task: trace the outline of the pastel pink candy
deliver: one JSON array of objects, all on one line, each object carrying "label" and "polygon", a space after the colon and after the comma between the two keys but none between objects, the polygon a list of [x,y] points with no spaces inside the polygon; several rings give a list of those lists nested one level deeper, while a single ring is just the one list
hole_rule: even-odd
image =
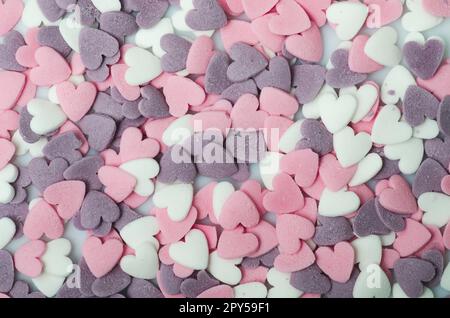
[{"label": "pastel pink candy", "polygon": [[0,138],[0,170],[4,168],[11,160],[13,157],[15,153],[16,148],[14,144],[8,140],[6,139]]},{"label": "pastel pink candy", "polygon": [[242,4],[245,12],[248,18],[252,20],[258,17],[263,15],[271,10],[280,1],[278,0],[242,0]]},{"label": "pastel pink candy", "polygon": [[297,184],[301,187],[308,187],[312,185],[316,179],[319,167],[319,156],[310,149],[302,149],[287,154],[281,159],[280,166],[281,170],[291,175],[295,175],[295,180]]},{"label": "pastel pink candy", "polygon": [[280,115],[288,117],[294,114],[298,111],[299,105],[296,99],[291,95],[279,89],[271,87],[266,87],[262,89],[260,97],[260,109],[267,112],[271,115],[275,116]]},{"label": "pastel pink candy", "polygon": [[398,175],[393,175],[389,180],[389,187],[381,192],[379,198],[380,204],[387,209],[393,212],[404,214],[412,214],[416,212],[418,208],[417,203],[411,190],[410,186],[405,179]]},{"label": "pastel pink candy", "polygon": [[[425,252],[431,250],[438,250],[442,253],[445,254],[445,248],[443,236],[440,229],[436,226],[432,226],[428,225],[426,226],[427,230],[431,233],[431,238],[419,251],[414,254],[416,254],[420,256]],[[419,221],[420,223],[420,220],[416,220]]]},{"label": "pastel pink candy", "polygon": [[87,239],[83,245],[82,250],[83,256],[90,270],[94,276],[98,278],[102,277],[111,271],[117,264],[122,256],[123,252],[123,243],[116,239],[108,239],[103,244],[100,238],[92,236]]},{"label": "pastel pink candy", "polygon": [[181,77],[177,76],[172,76],[167,80],[163,89],[163,92],[166,98],[166,100],[169,106],[169,110],[170,114],[176,117],[180,117],[184,115],[188,112],[190,106],[197,106],[201,104],[205,100],[206,96],[203,88],[193,81],[188,78]]},{"label": "pastel pink candy", "polygon": [[298,33],[305,31],[311,27],[311,22],[308,16],[303,8],[294,0],[280,0],[276,6],[276,10],[279,14],[272,17],[269,26],[270,30],[276,34],[285,35],[290,35]]},{"label": "pastel pink candy", "polygon": [[[380,28],[393,22],[402,16],[404,3],[400,0],[364,0],[364,3],[368,5],[370,14],[367,19],[366,24],[369,28]],[[440,0],[432,0],[434,3]]]},{"label": "pastel pink candy", "polygon": [[4,138],[9,140],[11,138],[10,133],[18,129],[19,125],[19,119],[20,117],[18,113],[12,110],[7,110],[5,111],[0,111],[0,138]]},{"label": "pastel pink candy", "polygon": [[315,224],[317,220],[318,208],[317,202],[314,199],[310,198],[305,198],[305,206],[301,209],[300,210],[295,212],[296,215],[302,216],[306,218]]},{"label": "pastel pink candy", "polygon": [[323,53],[323,49],[322,36],[319,29],[315,23],[312,23],[312,27],[305,31],[300,34],[292,35],[287,38],[285,44],[286,48],[290,53],[299,58],[306,61],[313,62],[318,62],[322,59]]},{"label": "pastel pink candy", "polygon": [[157,236],[158,241],[162,244],[165,245],[177,242],[183,238],[187,234],[194,224],[197,218],[197,209],[194,207],[192,207],[189,212],[187,216],[183,221],[179,222],[175,222],[171,220],[168,214],[166,209],[158,209],[156,208],[152,211],[156,218],[159,226],[160,232]]},{"label": "pastel pink candy", "polygon": [[296,0],[303,8],[308,14],[311,19],[312,20],[320,27],[322,27],[326,22],[326,10],[331,4],[332,0]]},{"label": "pastel pink candy", "polygon": [[21,273],[32,278],[38,277],[42,273],[43,269],[43,265],[40,259],[44,254],[47,247],[45,242],[38,240],[33,240],[35,241],[30,241],[21,246],[14,254],[14,264],[16,269]]},{"label": "pastel pink candy", "polygon": [[317,261],[317,264],[325,274],[327,274],[331,279],[340,283],[344,283],[348,281],[350,277],[353,270],[355,257],[355,252],[351,244],[347,242],[340,242],[334,246],[334,250],[329,247],[319,247],[315,253]]},{"label": "pastel pink candy", "polygon": [[0,36],[2,36],[11,30],[18,22],[21,18],[24,6],[22,0],[4,0],[0,2]]},{"label": "pastel pink candy", "polygon": [[85,82],[81,83],[76,87],[73,83],[67,81],[56,85],[56,93],[61,106],[64,112],[70,120],[76,122],[83,118],[87,114],[91,108],[96,98],[97,94],[97,89],[95,85],[89,82]]},{"label": "pastel pink candy", "polygon": [[159,152],[160,148],[159,144],[156,140],[149,138],[143,140],[143,135],[140,129],[132,127],[125,130],[121,138],[120,147],[120,152],[119,154],[122,162],[126,162],[138,159],[149,158],[154,158]]},{"label": "pastel pink candy", "polygon": [[53,49],[49,47],[41,47],[35,51],[35,59],[38,65],[31,70],[30,75],[30,80],[35,84],[39,86],[51,86],[62,82],[66,80],[70,77],[71,73],[71,69],[69,65],[65,59],[57,52]]},{"label": "pastel pink candy", "polygon": [[128,84],[125,79],[125,74],[129,67],[125,64],[116,64],[111,67],[111,75],[114,85],[125,99],[131,101],[137,100],[141,95],[139,86],[133,86]]},{"label": "pastel pink candy", "polygon": [[310,266],[315,262],[316,258],[314,253],[311,249],[307,244],[302,244],[300,250],[294,254],[282,254],[278,255],[275,259],[274,266],[277,270],[286,273],[290,273],[304,269]]},{"label": "pastel pink candy", "polygon": [[123,163],[119,155],[112,149],[107,149],[100,153],[100,154],[103,159],[106,166],[112,166],[117,167],[121,165]]},{"label": "pastel pink candy", "polygon": [[291,213],[304,207],[304,198],[301,190],[290,176],[282,172],[273,179],[273,183],[274,191],[270,191],[264,196],[263,203],[265,208],[269,211],[279,214]]},{"label": "pastel pink candy", "polygon": [[401,257],[405,257],[413,254],[421,249],[424,245],[428,243],[432,236],[429,230],[422,224],[416,221],[410,219],[406,219],[406,225],[405,229],[401,232],[397,233],[397,237],[393,245],[394,249],[399,252]]},{"label": "pastel pink candy", "polygon": [[260,266],[256,268],[249,268],[241,267],[242,277],[240,284],[243,284],[255,282],[265,283],[267,278],[267,274],[269,270],[268,268],[261,266]]},{"label": "pastel pink candy", "polygon": [[52,206],[48,204],[45,200],[41,199],[31,208],[25,220],[23,230],[26,237],[32,240],[40,239],[44,235],[48,238],[53,240],[62,237],[64,230],[64,225],[62,221],[57,213]]},{"label": "pastel pink candy", "polygon": [[248,233],[244,233],[242,228],[231,231],[223,231],[220,237],[218,242],[217,251],[219,256],[225,259],[234,259],[244,257],[254,252],[258,249],[259,243],[257,238],[254,234]]},{"label": "pastel pink candy", "polygon": [[279,52],[282,50],[285,38],[285,36],[273,33],[269,27],[269,23],[276,13],[269,13],[257,18],[251,22],[251,28],[261,44],[275,52]]},{"label": "pastel pink candy", "polygon": [[384,269],[392,269],[394,266],[395,262],[399,259],[400,259],[400,254],[394,249],[390,249],[384,248],[382,254],[382,260],[381,267]]},{"label": "pastel pink candy", "polygon": [[219,2],[223,8],[228,14],[236,16],[242,14],[244,9],[243,10],[242,0],[219,0]]},{"label": "pastel pink candy", "polygon": [[104,166],[99,169],[98,174],[99,179],[102,184],[105,185],[105,190],[103,191],[115,201],[119,203],[126,199],[133,191],[137,181],[136,178],[127,172],[119,168],[110,166]]},{"label": "pastel pink candy", "polygon": [[240,190],[248,195],[252,200],[254,202],[260,213],[262,215],[266,212],[263,205],[263,199],[264,195],[263,190],[261,185],[258,181],[254,180],[248,180],[242,184]]},{"label": "pastel pink candy", "polygon": [[324,183],[325,183],[326,187],[332,191],[339,191],[348,184],[355,174],[358,166],[352,166],[348,168],[343,168],[338,161],[334,155],[328,154],[320,159],[320,163],[319,174]]},{"label": "pastel pink candy", "polygon": [[259,223],[260,215],[255,205],[252,201],[244,192],[240,191],[236,191],[228,198],[222,208],[219,219],[219,223],[224,229],[231,230],[235,229],[240,224],[247,228],[250,228],[255,226]]},{"label": "pastel pink candy", "polygon": [[26,77],[25,85],[19,99],[17,101],[17,106],[23,107],[28,104],[29,101],[33,99],[36,95],[37,87],[30,79],[30,76],[31,70],[27,70],[24,74]]},{"label": "pastel pink candy", "polygon": [[209,299],[222,298],[226,299],[227,298],[234,298],[234,292],[233,288],[227,285],[219,285],[206,290],[196,297],[199,298],[204,298]]},{"label": "pastel pink candy", "polygon": [[82,75],[85,71],[86,69],[83,63],[82,62],[81,56],[80,54],[75,52],[72,56],[70,63],[73,75]]},{"label": "pastel pink candy", "polygon": [[258,43],[258,39],[252,28],[250,23],[245,21],[237,20],[230,20],[227,25],[220,29],[220,34],[225,50],[229,51],[232,45],[239,42],[245,43],[251,45],[255,45]]},{"label": "pastel pink candy", "polygon": [[435,16],[442,17],[450,17],[450,3],[446,0],[423,0],[422,3],[424,9],[430,13]]},{"label": "pastel pink candy", "polygon": [[313,223],[307,219],[303,217],[296,215],[281,215],[277,217],[276,230],[277,235],[279,243],[279,249],[281,253],[292,254],[296,253],[301,248],[302,242],[311,239],[314,235],[315,231],[315,227]]},{"label": "pastel pink candy", "polygon": [[35,52],[40,46],[38,39],[39,28],[32,28],[27,31],[24,38],[27,45],[19,47],[15,55],[17,62],[21,65],[25,67],[34,67],[38,65],[35,58]]},{"label": "pastel pink candy", "polygon": [[193,43],[190,49],[186,62],[186,70],[191,74],[205,74],[208,65],[210,60],[214,53],[214,44],[213,40],[209,37],[205,36],[199,36]]},{"label": "pastel pink candy", "polygon": [[225,137],[228,130],[231,126],[231,119],[228,114],[222,111],[212,111],[208,110],[194,114],[192,119],[195,132],[204,131],[211,129],[220,130]]},{"label": "pastel pink candy", "polygon": [[0,110],[7,110],[13,108],[20,97],[25,85],[26,77],[21,73],[9,71],[0,71],[0,88],[1,86],[0,95]]},{"label": "pastel pink candy", "polygon": [[44,192],[44,199],[49,203],[55,206],[58,214],[62,219],[67,220],[71,219],[80,209],[85,196],[86,188],[85,184],[81,181],[74,180],[72,181],[63,181],[49,186]]},{"label": "pastel pink candy", "polygon": [[143,205],[148,199],[148,197],[138,195],[138,194],[134,192],[128,196],[124,201],[124,203],[128,205],[130,208],[135,209]]},{"label": "pastel pink candy", "polygon": [[314,182],[310,187],[304,187],[302,188],[305,193],[312,198],[316,200],[320,200],[322,193],[325,188],[325,185],[320,176],[318,176],[316,180]]},{"label": "pastel pink candy", "polygon": [[256,129],[263,128],[265,121],[268,117],[268,115],[265,111],[259,110],[259,102],[257,97],[250,94],[246,94],[241,96],[235,104],[230,114],[232,122],[232,126],[235,128],[240,128],[245,129],[252,128]]},{"label": "pastel pink candy", "polygon": [[169,125],[177,119],[174,117],[169,117],[164,119],[152,120],[148,121],[144,126],[145,134],[146,132],[147,137],[152,138],[156,140],[160,143],[161,151],[161,152],[165,152],[168,148],[162,141],[162,137],[165,131]]},{"label": "pastel pink candy", "polygon": [[383,69],[383,66],[379,64],[370,58],[365,54],[364,49],[368,40],[369,40],[369,36],[365,35],[357,35],[353,40],[352,45],[349,52],[349,58],[348,62],[350,70],[354,72],[361,73],[372,73]]},{"label": "pastel pink candy", "polygon": [[195,195],[193,201],[193,206],[197,208],[198,214],[198,220],[203,220],[209,215],[213,223],[218,223],[215,217],[213,218],[214,214],[213,211],[213,207],[212,198],[214,189],[218,182],[212,182],[207,185],[199,190]]},{"label": "pastel pink candy", "polygon": [[257,237],[259,242],[259,246],[258,250],[248,256],[250,257],[258,257],[265,254],[269,252],[278,245],[278,241],[275,227],[271,224],[265,221],[261,221],[258,225],[252,228],[246,230],[247,233],[252,233]]},{"label": "pastel pink candy", "polygon": [[450,95],[450,86],[446,84],[450,81],[450,64],[445,64],[441,66],[433,77],[427,80],[421,79],[422,78],[417,78],[418,85],[424,88],[432,93],[442,101],[445,97],[445,96]]}]

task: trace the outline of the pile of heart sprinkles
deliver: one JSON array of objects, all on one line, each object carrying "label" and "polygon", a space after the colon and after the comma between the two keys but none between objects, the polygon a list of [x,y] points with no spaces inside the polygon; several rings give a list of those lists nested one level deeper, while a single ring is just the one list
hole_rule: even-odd
[{"label": "pile of heart sprinkles", "polygon": [[[419,32],[431,30],[450,16],[450,4],[444,0],[6,0],[0,1],[0,270],[0,298],[109,298],[390,298],[442,297],[450,292],[450,266],[445,255],[450,246],[450,60],[445,60],[445,42],[437,36],[426,38]],[[323,27],[330,27],[342,43],[333,51],[328,65],[324,65]],[[84,236],[80,245],[66,238],[69,226]],[[395,22],[409,32],[403,44],[396,29],[388,25]],[[387,75],[380,84],[370,77],[383,70]]]}]

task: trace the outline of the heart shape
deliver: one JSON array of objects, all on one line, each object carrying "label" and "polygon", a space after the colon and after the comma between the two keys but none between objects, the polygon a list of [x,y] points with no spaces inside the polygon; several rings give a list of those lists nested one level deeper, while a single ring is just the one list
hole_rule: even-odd
[{"label": "heart shape", "polygon": [[5,0],[0,3],[0,16],[2,17],[2,21],[0,23],[0,36],[2,36],[11,30],[18,22],[21,18],[24,7],[23,2],[19,0]]},{"label": "heart shape", "polygon": [[129,4],[131,11],[137,11],[136,22],[140,28],[147,29],[155,25],[165,14],[169,6],[169,3],[165,1],[133,1]]},{"label": "heart shape", "polygon": [[327,128],[331,133],[336,133],[345,128],[352,119],[357,109],[358,104],[356,98],[352,96],[347,94],[343,94],[338,98],[333,94],[324,94],[319,100],[320,113],[322,121]]},{"label": "heart shape", "polygon": [[205,93],[201,86],[200,86],[191,80],[190,79],[177,76],[171,76],[166,82],[163,89],[164,94],[169,107],[170,114],[176,117],[180,117],[186,114],[190,106],[197,106],[203,103],[205,99]]},{"label": "heart shape", "polygon": [[98,151],[103,151],[109,146],[113,139],[117,128],[116,123],[112,118],[106,115],[98,114],[90,114],[83,117],[81,121],[79,122],[79,126],[83,133],[87,136],[88,142],[91,148]]},{"label": "heart shape", "polygon": [[113,239],[109,239],[102,243],[102,242],[99,238],[91,236],[84,243],[82,249],[83,256],[90,270],[95,277],[99,278],[104,276],[110,272],[116,265],[119,261],[122,256],[123,250],[123,244],[119,240]]},{"label": "heart shape", "polygon": [[67,256],[70,254],[72,247],[70,241],[64,238],[60,238],[47,243],[47,248],[44,254],[42,255],[41,260],[44,266],[45,272],[44,274],[48,275],[52,275],[60,277],[66,277],[70,275],[73,269],[73,265],[72,260]]},{"label": "heart shape", "polygon": [[349,280],[353,270],[355,257],[355,253],[352,245],[346,242],[340,242],[334,246],[334,250],[329,247],[319,247],[315,253],[317,261],[317,264],[322,271],[329,276],[332,280],[340,283],[344,283]]},{"label": "heart shape", "polygon": [[144,158],[146,159],[139,159],[127,162],[121,165],[120,168],[125,171],[134,176],[137,181],[134,190],[134,192],[143,197],[150,196],[154,191],[154,185],[152,179],[158,175],[160,170],[158,163],[153,159]]},{"label": "heart shape", "polygon": [[333,140],[334,149],[336,153],[336,157],[343,168],[348,168],[358,163],[368,154],[372,147],[372,142],[368,133],[362,132],[355,135],[353,129],[349,127],[347,127],[342,130],[334,135]]},{"label": "heart shape", "polygon": [[275,34],[282,35],[291,35],[303,32],[307,30],[311,27],[311,22],[306,12],[296,1],[292,0],[280,0],[276,6],[276,10],[278,14],[272,17],[269,22],[269,30]]},{"label": "heart shape", "polygon": [[343,41],[350,40],[357,34],[365,22],[369,12],[369,10],[367,6],[359,2],[347,1],[344,2],[334,3],[329,6],[326,12],[326,15],[329,22],[336,25],[336,28],[335,28],[337,36]]},{"label": "heart shape", "polygon": [[102,225],[103,222],[113,223],[119,219],[120,215],[120,209],[112,199],[105,194],[101,192],[95,191],[90,191],[86,196],[84,200],[79,213],[80,215],[80,222],[83,227],[87,229],[95,229]]},{"label": "heart shape", "polygon": [[302,244],[302,241],[306,241],[312,238],[315,232],[315,228],[312,222],[305,218],[297,215],[289,215],[281,215],[277,217],[276,230],[277,236],[279,243],[279,252],[286,254],[294,254],[298,252]]},{"label": "heart shape", "polygon": [[132,47],[126,51],[124,60],[129,68],[125,75],[125,79],[129,85],[135,86],[144,84],[149,82],[159,76],[162,72],[161,63],[160,59],[155,56],[147,50],[137,47]]},{"label": "heart shape", "polygon": [[53,184],[64,180],[63,174],[68,167],[68,163],[64,159],[58,158],[53,160],[48,163],[45,159],[41,158],[35,158],[29,162],[28,168],[31,180],[33,185],[42,193],[44,192],[46,188]]},{"label": "heart shape", "polygon": [[192,43],[184,38],[175,34],[169,33],[162,36],[160,43],[162,49],[167,53],[162,56],[161,61],[161,65],[163,72],[174,73],[182,71],[186,69],[186,63]]},{"label": "heart shape", "polygon": [[177,263],[191,269],[198,270],[202,270],[208,268],[209,251],[208,244],[205,236],[202,231],[196,229],[192,229],[185,237],[185,242],[180,242],[174,243],[169,246],[169,254],[172,259]]},{"label": "heart shape", "polygon": [[400,99],[403,100],[406,91],[410,85],[416,85],[416,81],[414,77],[407,68],[401,65],[397,65],[388,73],[384,80],[383,84],[381,88],[381,93],[382,101],[386,104],[397,104]]},{"label": "heart shape", "polygon": [[52,206],[42,199],[38,199],[38,201],[30,204],[31,206],[30,211],[25,220],[23,229],[25,236],[32,240],[36,240],[41,238],[44,235],[50,239],[58,239],[63,235],[64,231],[64,225],[62,221],[57,213]]},{"label": "heart shape", "polygon": [[255,205],[251,199],[244,192],[240,191],[235,191],[225,199],[225,200],[220,213],[218,217],[218,221],[223,228],[227,230],[233,230],[240,224],[247,228],[251,228],[257,225],[260,219],[260,215]]},{"label": "heart shape", "polygon": [[99,68],[102,64],[105,58],[110,58],[115,56],[119,51],[119,44],[117,40],[112,36],[105,32],[99,29],[89,28],[83,28],[80,32],[79,37],[80,49],[80,53],[82,61],[86,68],[90,70],[95,70]]},{"label": "heart shape", "polygon": [[43,265],[40,259],[45,252],[47,247],[45,242],[38,240],[32,241],[26,243],[19,248],[14,255],[14,261],[15,267],[19,272],[24,274],[32,278],[37,277],[42,273],[43,269]]},{"label": "heart shape", "polygon": [[329,217],[344,216],[348,214],[352,213],[356,211],[360,205],[360,199],[355,193],[351,191],[347,191],[345,188],[337,192],[333,192],[325,188],[323,191],[319,202],[318,211],[320,215]]},{"label": "heart shape", "polygon": [[383,27],[379,29],[370,37],[365,46],[364,51],[367,56],[376,62],[381,65],[390,66],[394,66],[398,65],[400,61],[402,56],[402,52],[396,45],[398,38],[397,32],[394,28],[390,27]]},{"label": "heart shape", "polygon": [[246,94],[241,96],[235,104],[230,114],[232,120],[232,124],[234,128],[239,128],[246,129],[251,128],[258,129],[264,127],[264,123],[269,114],[259,109],[259,103],[258,98],[250,94]]},{"label": "heart shape", "polygon": [[263,200],[263,204],[267,211],[271,211],[278,214],[282,214],[289,213],[302,209],[304,205],[304,198],[301,190],[290,176],[286,174],[282,173],[273,178],[273,186],[274,190],[269,192],[265,195]]},{"label": "heart shape", "polygon": [[154,237],[159,231],[159,227],[156,218],[152,216],[144,216],[146,217],[141,217],[129,223],[123,227],[120,231],[120,235],[127,245],[132,248],[136,249],[144,243],[148,242],[153,243],[157,246],[159,245],[158,241]]},{"label": "heart shape", "polygon": [[248,233],[243,233],[242,228],[240,230],[239,228],[233,231],[223,231],[220,237],[218,242],[217,249],[218,254],[221,258],[228,259],[235,259],[247,256],[254,252],[258,249],[259,243],[257,238],[254,234]]},{"label": "heart shape", "polygon": [[53,49],[48,47],[41,47],[35,51],[35,60],[38,65],[31,70],[29,75],[30,81],[36,85],[41,86],[51,86],[62,82],[66,80],[70,77],[71,73],[70,67],[65,59],[57,52]]},{"label": "heart shape", "polygon": [[299,110],[299,105],[297,101],[294,97],[287,93],[282,90],[276,88],[270,87],[266,87],[262,89],[260,96],[260,109],[267,112],[271,115],[276,116],[283,115],[281,116],[289,117],[295,114]]},{"label": "heart shape", "polygon": [[[356,298],[386,298],[390,297],[391,293],[391,283],[389,279],[384,271],[378,264],[373,264],[365,270],[362,270],[358,276],[354,284],[354,287],[352,292],[352,296]],[[368,283],[373,274],[378,275],[378,280],[379,284],[376,284],[378,288],[374,288],[374,285]]]},{"label": "heart shape", "polygon": [[301,187],[308,187],[312,185],[316,179],[319,171],[319,156],[310,149],[304,149],[291,152],[287,154],[281,159],[280,166],[281,170],[291,175],[295,175],[295,180],[297,184]]},{"label": "heart shape", "polygon": [[137,128],[130,127],[124,131],[121,137],[120,148],[120,152],[119,154],[122,162],[126,162],[138,159],[150,158],[154,158],[159,152],[160,148],[159,144],[156,140],[149,138],[143,140],[143,135],[141,131]]},{"label": "heart shape", "polygon": [[391,160],[399,160],[398,165],[401,172],[405,174],[414,174],[418,169],[420,165],[423,158],[424,151],[423,140],[416,138],[412,138],[405,142],[397,144],[391,145],[386,145],[384,149],[385,157]]},{"label": "heart shape", "polygon": [[407,90],[405,94],[403,106],[403,112],[405,119],[411,126],[415,127],[420,125],[424,123],[427,118],[432,119],[436,119],[438,113],[439,105],[439,100],[433,95],[426,90],[420,87],[416,86],[410,86]]},{"label": "heart shape", "polygon": [[82,155],[81,150],[83,144],[82,140],[79,139],[76,131],[63,132],[60,130],[58,135],[54,137],[46,144],[42,150],[44,156],[50,160],[53,160],[57,158],[61,158],[65,159],[68,163],[73,163],[81,159],[82,159]]},{"label": "heart shape", "polygon": [[32,118],[30,123],[30,127],[33,132],[39,135],[45,135],[54,131],[62,126],[66,122],[67,118],[65,114],[62,110],[58,105],[46,100],[40,99],[32,99],[28,104],[27,109]]},{"label": "heart shape", "polygon": [[[178,222],[183,221],[187,216],[192,206],[194,191],[192,184],[175,184],[173,185],[167,185],[161,189],[157,189],[153,197],[153,201],[155,205],[160,208],[167,208],[167,212],[171,220]],[[177,201],[172,199],[177,196]]]},{"label": "heart shape", "polygon": [[233,285],[237,285],[241,280],[243,275],[241,271],[237,265],[241,264],[242,259],[236,259],[226,260],[220,257],[217,251],[215,251],[210,254],[209,259],[208,271],[213,277],[226,284]]},{"label": "heart shape", "polygon": [[405,61],[412,73],[413,73],[420,78],[426,80],[431,79],[436,73],[441,64],[445,52],[445,48],[441,40],[437,39],[428,39],[424,44],[414,41],[409,41],[404,44],[403,51]]},{"label": "heart shape", "polygon": [[193,43],[189,51],[186,62],[186,70],[191,74],[205,74],[210,60],[215,53],[214,48],[214,42],[209,37],[205,36],[199,36]]},{"label": "heart shape", "polygon": [[67,220],[71,219],[79,210],[85,197],[86,187],[83,181],[63,181],[58,183],[53,184],[46,188],[43,194],[46,201],[52,205],[56,206],[56,210],[58,214],[62,219]]},{"label": "heart shape", "polygon": [[401,214],[412,214],[417,212],[418,207],[415,199],[410,187],[408,183],[405,179],[398,175],[393,175],[389,180],[389,188],[383,190],[379,195],[379,200],[381,205],[390,211],[395,212]]},{"label": "heart shape", "polygon": [[[316,98],[320,92],[322,88],[325,81],[326,73],[326,69],[320,65],[315,65],[304,64],[300,65],[294,65],[292,72],[293,72],[292,85],[295,87],[294,94],[299,102],[299,103],[304,104],[303,113],[306,118],[313,118],[306,115],[307,104],[313,102]],[[324,91],[328,87],[324,86]]]},{"label": "heart shape", "polygon": [[424,211],[423,222],[428,225],[434,225],[438,227],[442,227],[446,225],[450,220],[450,214],[447,207],[450,202],[450,196],[441,193],[429,192],[430,193],[425,193],[420,196],[418,202],[420,209]]},{"label": "heart shape", "polygon": [[141,115],[147,118],[151,118],[156,119],[166,118],[170,117],[169,107],[164,96],[161,91],[150,85],[149,85],[142,88],[141,91],[142,99],[139,103],[138,108]]},{"label": "heart shape", "polygon": [[414,258],[407,258],[405,259],[399,259],[394,265],[394,273],[398,283],[402,289],[408,297],[415,298],[419,297],[423,294],[424,288],[424,283],[431,281],[436,275],[436,270],[434,266],[431,262],[425,260]]},{"label": "heart shape", "polygon": [[67,116],[71,121],[77,122],[87,114],[93,105],[96,98],[97,92],[95,85],[89,82],[83,82],[76,87],[73,83],[67,81],[62,83],[61,83],[56,86],[56,93],[62,109]]},{"label": "heart shape", "polygon": [[330,0],[296,0],[303,8],[308,14],[311,19],[312,20],[320,27],[322,27],[326,22],[326,11],[330,5],[332,1]]},{"label": "heart shape", "polygon": [[400,109],[396,106],[391,104],[385,105],[387,106],[382,107],[378,115],[375,120],[372,130],[372,141],[375,143],[385,145],[393,144],[397,144],[406,141],[410,139],[412,135],[412,127],[405,122],[399,122],[401,115]]},{"label": "heart shape", "polygon": [[[353,230],[351,225],[347,218],[343,217],[328,217],[318,216],[319,225],[317,225],[315,234],[313,240],[315,243],[321,246],[332,246],[340,242],[348,240],[353,237]],[[335,234],[332,236],[328,235],[332,232]]]},{"label": "heart shape", "polygon": [[245,81],[249,79],[258,74],[266,68],[268,64],[268,62],[262,53],[255,48],[249,45],[244,43],[239,42],[232,45],[229,54],[233,61],[229,66],[227,72],[228,79],[234,82],[240,82]]},{"label": "heart shape", "polygon": [[377,212],[381,209],[377,209],[376,204],[377,201],[375,199],[371,199],[363,204],[359,210],[355,218],[354,217],[353,227],[355,234],[359,237],[365,237],[371,235],[386,235],[390,233],[390,229],[386,227],[379,215],[381,215]]},{"label": "heart shape", "polygon": [[293,55],[302,60],[310,62],[318,62],[323,58],[323,49],[324,51],[322,37],[319,27],[314,23],[312,23],[311,27],[307,30],[299,34],[288,36],[285,42],[286,50]]},{"label": "heart shape", "polygon": [[425,31],[434,27],[440,24],[443,20],[443,18],[439,16],[435,16],[429,13],[425,10],[424,5],[422,1],[414,0],[410,0],[406,2],[409,12],[405,13],[402,18],[402,24],[403,28],[409,32],[420,32]]},{"label": "heart shape", "polygon": [[186,25],[194,30],[203,31],[214,30],[219,29],[223,27],[227,24],[227,17],[224,11],[220,5],[217,1],[207,0],[193,0],[194,9],[190,10],[187,14],[185,19]]}]

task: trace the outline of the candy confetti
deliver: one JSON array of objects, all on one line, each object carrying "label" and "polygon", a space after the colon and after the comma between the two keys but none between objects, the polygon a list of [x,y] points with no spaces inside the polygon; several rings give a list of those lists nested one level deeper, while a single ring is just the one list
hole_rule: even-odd
[{"label": "candy confetti", "polygon": [[0,298],[418,298],[447,297],[450,293],[450,266],[447,253],[450,246],[450,66],[446,54],[447,38],[432,33],[449,22],[450,8],[446,1],[430,0],[178,0],[69,0],[4,0],[0,2],[0,256]]}]

